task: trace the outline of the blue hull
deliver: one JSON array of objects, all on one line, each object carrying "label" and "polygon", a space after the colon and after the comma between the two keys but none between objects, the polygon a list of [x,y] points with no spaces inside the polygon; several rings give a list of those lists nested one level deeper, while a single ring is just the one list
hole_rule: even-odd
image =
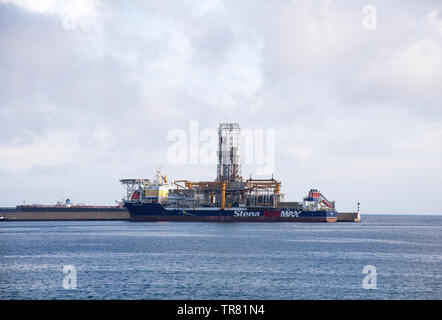
[{"label": "blue hull", "polygon": [[127,201],[125,206],[129,212],[131,220],[136,221],[202,221],[235,222],[243,221],[254,222],[337,222],[337,211],[306,211],[290,208],[255,208],[251,207],[243,208],[231,208],[223,210],[216,208],[184,208],[176,209],[164,208],[160,203],[144,203]]}]

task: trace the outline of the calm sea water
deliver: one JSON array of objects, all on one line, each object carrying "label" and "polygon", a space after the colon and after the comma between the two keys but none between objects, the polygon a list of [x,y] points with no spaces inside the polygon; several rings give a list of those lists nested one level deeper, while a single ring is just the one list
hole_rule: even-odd
[{"label": "calm sea water", "polygon": [[[442,299],[442,216],[365,216],[362,223],[313,224],[305,223],[141,223],[125,221],[100,222],[0,222],[0,298],[5,299]],[[69,290],[63,288],[63,280],[67,275],[62,272],[65,265],[72,265],[76,268],[77,289]],[[376,289],[363,289],[363,267],[370,264],[376,268]]]}]

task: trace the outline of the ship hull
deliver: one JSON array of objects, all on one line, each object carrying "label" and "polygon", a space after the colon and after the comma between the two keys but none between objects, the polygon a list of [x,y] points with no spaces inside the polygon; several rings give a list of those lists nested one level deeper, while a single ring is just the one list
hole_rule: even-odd
[{"label": "ship hull", "polygon": [[337,213],[333,211],[317,210],[319,211],[307,211],[291,208],[231,208],[222,210],[218,208],[164,208],[161,204],[155,203],[125,202],[125,206],[129,212],[131,221],[168,221],[191,222],[337,222]]}]

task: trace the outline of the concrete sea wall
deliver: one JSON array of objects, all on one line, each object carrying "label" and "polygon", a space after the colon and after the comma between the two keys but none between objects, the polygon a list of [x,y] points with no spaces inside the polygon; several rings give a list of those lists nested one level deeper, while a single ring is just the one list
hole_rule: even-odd
[{"label": "concrete sea wall", "polygon": [[338,212],[337,218],[337,222],[361,222],[360,213],[361,212]]}]

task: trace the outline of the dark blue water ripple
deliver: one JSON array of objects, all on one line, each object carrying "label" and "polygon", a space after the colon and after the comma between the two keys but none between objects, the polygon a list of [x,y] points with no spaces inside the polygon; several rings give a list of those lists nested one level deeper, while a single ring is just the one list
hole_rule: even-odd
[{"label": "dark blue water ripple", "polygon": [[[442,216],[364,216],[363,223],[310,224],[306,223],[137,223],[127,221],[99,222],[0,222],[0,298],[5,299],[442,299]],[[367,290],[362,287],[364,275],[362,271],[365,265],[374,265],[377,271],[377,289]],[[77,271],[77,290],[63,289],[64,265],[74,265]]]}]

